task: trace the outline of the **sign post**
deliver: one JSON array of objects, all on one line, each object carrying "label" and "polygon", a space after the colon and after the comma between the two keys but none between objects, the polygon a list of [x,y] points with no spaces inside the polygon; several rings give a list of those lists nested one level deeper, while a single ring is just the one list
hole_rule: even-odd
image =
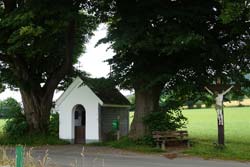
[{"label": "sign post", "polygon": [[16,149],[16,167],[23,167],[23,147],[21,146],[17,146]]}]

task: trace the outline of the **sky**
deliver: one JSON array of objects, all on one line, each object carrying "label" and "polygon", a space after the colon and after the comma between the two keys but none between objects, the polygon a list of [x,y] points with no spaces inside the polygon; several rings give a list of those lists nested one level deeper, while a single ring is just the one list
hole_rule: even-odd
[{"label": "sky", "polygon": [[[105,24],[101,24],[94,33],[94,35],[89,41],[86,45],[86,53],[82,54],[79,58],[79,62],[76,66],[82,70],[86,71],[87,72],[92,76],[90,77],[107,77],[109,72],[110,72],[110,68],[108,64],[104,61],[112,57],[114,54],[110,48],[108,51],[109,44],[102,44],[96,47],[95,46],[99,39],[105,37],[107,32]],[[10,91],[9,89],[4,92],[0,94],[0,100],[3,100],[9,97],[13,97],[14,98],[19,102],[21,102],[21,96],[19,92],[17,91]],[[60,96],[62,92],[57,92],[54,96],[54,100],[55,100]],[[122,91],[123,95],[127,95],[131,93],[128,91]]]}]

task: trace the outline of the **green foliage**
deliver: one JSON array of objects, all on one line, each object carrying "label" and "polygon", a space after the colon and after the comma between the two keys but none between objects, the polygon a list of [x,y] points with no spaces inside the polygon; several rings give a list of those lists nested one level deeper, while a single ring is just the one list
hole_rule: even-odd
[{"label": "green foliage", "polygon": [[3,145],[11,145],[15,146],[21,144],[19,145],[34,146],[50,145],[60,145],[69,144],[69,143],[63,140],[58,139],[58,137],[45,135],[40,134],[30,135],[23,135],[16,138],[14,137],[2,134],[0,136],[0,144]]},{"label": "green foliage", "polygon": [[[65,40],[70,22],[73,18],[77,25],[74,40],[74,44],[73,55],[71,55],[73,63],[76,63],[77,59],[84,50],[84,45],[92,34],[92,30],[96,28],[96,22],[93,16],[88,15],[86,12],[79,12],[80,8],[79,3],[76,3],[75,6],[66,0],[52,2],[47,0],[40,0],[35,3],[31,1],[25,1],[25,3],[17,4],[18,8],[8,13],[5,12],[0,15],[1,20],[0,25],[1,32],[0,35],[0,49],[2,56],[0,56],[0,60],[2,61],[0,74],[4,82],[12,86],[23,87],[27,88],[27,84],[30,85],[46,82],[46,78],[50,78],[56,70],[60,69],[60,68],[66,60],[64,55],[66,51],[65,48],[68,42]],[[22,72],[28,73],[29,77],[32,82],[24,82],[23,76],[19,74],[20,70],[16,67],[22,68]],[[16,55],[23,61],[10,61],[11,60],[16,60],[14,55]],[[25,68],[29,65],[29,69]],[[8,59],[3,58],[8,56]],[[15,66],[12,65],[15,62]]]},{"label": "green foliage", "polygon": [[210,95],[209,94],[205,94],[201,99],[203,103],[204,103],[207,108],[211,108],[212,106],[215,102],[214,103],[214,98]]},{"label": "green foliage", "polygon": [[16,138],[20,138],[19,137],[24,135],[27,134],[28,130],[28,124],[24,115],[20,112],[16,114],[14,118],[11,118],[7,120],[5,125],[4,126],[4,134],[5,134],[10,137]]},{"label": "green foliage", "polygon": [[52,136],[59,137],[59,114],[57,113],[53,113],[52,115],[51,113],[49,128],[49,135]]},{"label": "green foliage", "polygon": [[15,99],[11,98],[7,98],[6,100],[2,101],[0,101],[0,111],[1,115],[5,118],[13,118],[20,115],[18,114],[20,113],[22,109],[21,106]]},{"label": "green foliage", "polygon": [[225,6],[220,17],[225,24],[228,23],[233,22],[233,21],[241,19],[241,17],[244,13],[245,12],[249,12],[249,6],[249,2],[242,0],[235,1],[227,0],[224,3]]},{"label": "green foliage", "polygon": [[0,135],[3,131],[3,128],[6,123],[7,120],[5,119],[0,119]]},{"label": "green foliage", "polygon": [[139,139],[133,141],[138,145],[144,145],[148,146],[155,147],[155,141],[151,135],[147,136],[145,136]]},{"label": "green foliage", "polygon": [[[117,3],[115,8],[114,15],[109,23],[108,36],[101,42],[111,42],[111,47],[116,53],[114,57],[109,60],[113,70],[112,75],[119,84],[128,88],[139,86],[140,89],[163,82],[169,81],[180,69],[185,68],[183,64],[192,64],[198,58],[190,58],[196,56],[204,43],[204,37],[201,35],[206,28],[204,24],[206,22],[210,19],[210,15],[214,14],[211,6],[216,5],[215,1],[207,1],[201,4],[199,1],[193,1],[190,3],[171,1],[138,1],[132,0],[128,3],[127,1]],[[198,19],[193,19],[195,17]]]},{"label": "green foliage", "polygon": [[[87,14],[88,7],[82,4],[83,12],[81,12],[80,2],[79,1],[74,4],[66,0],[58,1],[40,0],[35,2],[31,1],[25,1],[24,3],[17,1],[15,1],[17,8],[13,8],[8,12],[0,12],[0,40],[0,49],[1,53],[0,60],[2,61],[0,71],[1,78],[3,82],[13,86],[28,88],[32,85],[40,85],[40,83],[46,83],[47,79],[54,76],[54,72],[59,70],[64,64],[66,60],[65,54],[66,54],[69,41],[65,38],[68,34],[69,25],[71,24],[72,20],[76,23],[75,32],[69,32],[74,34],[73,41],[73,54],[69,55],[72,62],[68,63],[76,63],[77,59],[84,50],[84,45],[92,34],[92,31],[96,28],[97,23],[93,15]],[[28,75],[29,82],[24,79]],[[4,11],[2,4],[0,8]],[[70,73],[66,73],[61,79],[66,75]]]},{"label": "green foliage", "polygon": [[[15,138],[18,138],[24,135],[27,135],[28,129],[28,124],[25,117],[21,112],[21,110],[19,110],[19,111],[15,113],[15,116],[8,119],[4,125],[4,134],[8,135],[6,136],[11,136]],[[53,114],[51,114],[49,128],[49,136],[59,137],[59,114],[57,113]]]},{"label": "green foliage", "polygon": [[176,130],[185,127],[187,119],[182,115],[181,110],[170,110],[166,112],[153,112],[148,115],[144,118],[144,122],[150,130],[151,132],[154,131],[159,131]]},{"label": "green foliage", "polygon": [[[60,82],[66,78],[71,76],[73,72],[73,64],[77,62],[77,58],[85,51],[84,45],[93,34],[92,30],[96,29],[98,23],[96,18],[90,9],[92,4],[85,1],[78,0],[74,1],[64,0],[57,1],[43,0],[38,0],[34,1],[12,1],[10,4],[9,1],[0,1],[0,83],[6,84],[12,87],[19,88],[21,93],[24,104],[24,113],[33,118],[26,119],[29,121],[30,130],[46,132],[48,131],[49,113],[52,106],[52,100],[54,92]],[[35,122],[39,122],[39,126],[34,126]],[[32,112],[37,112],[34,114],[29,114]],[[27,111],[27,108],[33,111]]]},{"label": "green foliage", "polygon": [[[245,1],[226,1],[226,3],[216,0],[209,0],[202,3],[198,0],[190,2],[182,1],[164,1],[159,0],[151,1],[141,1],[132,0],[116,3],[113,14],[108,23],[108,36],[100,42],[111,42],[111,48],[115,51],[115,55],[112,59],[108,60],[112,67],[112,77],[122,86],[128,88],[134,88],[138,86],[140,89],[163,82],[167,82],[168,92],[173,87],[177,85],[191,84],[196,86],[189,87],[196,91],[200,91],[206,84],[212,84],[216,77],[221,77],[224,83],[239,82],[245,82],[244,73],[249,71],[249,67],[245,60],[249,60],[249,22],[249,3]],[[224,22],[222,18],[232,14],[234,14],[233,19]]]}]

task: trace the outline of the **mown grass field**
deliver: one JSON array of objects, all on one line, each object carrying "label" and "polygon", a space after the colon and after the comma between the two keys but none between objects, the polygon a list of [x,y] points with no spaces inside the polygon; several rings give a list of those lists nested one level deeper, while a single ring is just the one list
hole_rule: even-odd
[{"label": "mown grass field", "polygon": [[[215,109],[211,108],[209,109],[191,109],[183,110],[183,114],[188,118],[188,123],[187,128],[189,132],[191,138],[193,138],[201,140],[212,140],[216,141],[217,139],[217,122],[216,113]],[[230,108],[224,108],[225,132],[225,138],[227,142],[239,142],[241,143],[246,142],[250,143],[250,107],[234,107]]]},{"label": "mown grass field", "polygon": [[204,156],[202,157],[209,158],[234,159],[237,160],[250,160],[250,107],[232,107],[230,108],[224,108],[225,124],[225,141],[226,147],[221,150],[215,147],[215,143],[217,143],[217,123],[216,112],[214,108],[208,109],[191,109],[183,110],[183,114],[188,118],[188,122],[187,129],[189,133],[192,142],[194,143],[192,147],[185,152],[193,155]]},{"label": "mown grass field", "polygon": [[[183,110],[184,116],[188,118],[187,130],[188,130],[191,141],[192,146],[185,152],[192,155],[201,156],[205,158],[218,158],[223,159],[244,160],[250,161],[250,107],[224,107],[225,125],[225,141],[226,147],[221,150],[215,147],[215,143],[217,143],[217,123],[216,112],[214,108],[191,109],[187,109]],[[130,113],[130,123],[133,118],[133,113]]]}]

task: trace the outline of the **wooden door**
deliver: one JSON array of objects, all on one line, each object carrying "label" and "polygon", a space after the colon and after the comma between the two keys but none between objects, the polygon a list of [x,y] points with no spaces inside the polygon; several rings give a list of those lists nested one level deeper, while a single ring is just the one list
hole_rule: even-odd
[{"label": "wooden door", "polygon": [[75,144],[85,144],[85,126],[75,126]]}]

